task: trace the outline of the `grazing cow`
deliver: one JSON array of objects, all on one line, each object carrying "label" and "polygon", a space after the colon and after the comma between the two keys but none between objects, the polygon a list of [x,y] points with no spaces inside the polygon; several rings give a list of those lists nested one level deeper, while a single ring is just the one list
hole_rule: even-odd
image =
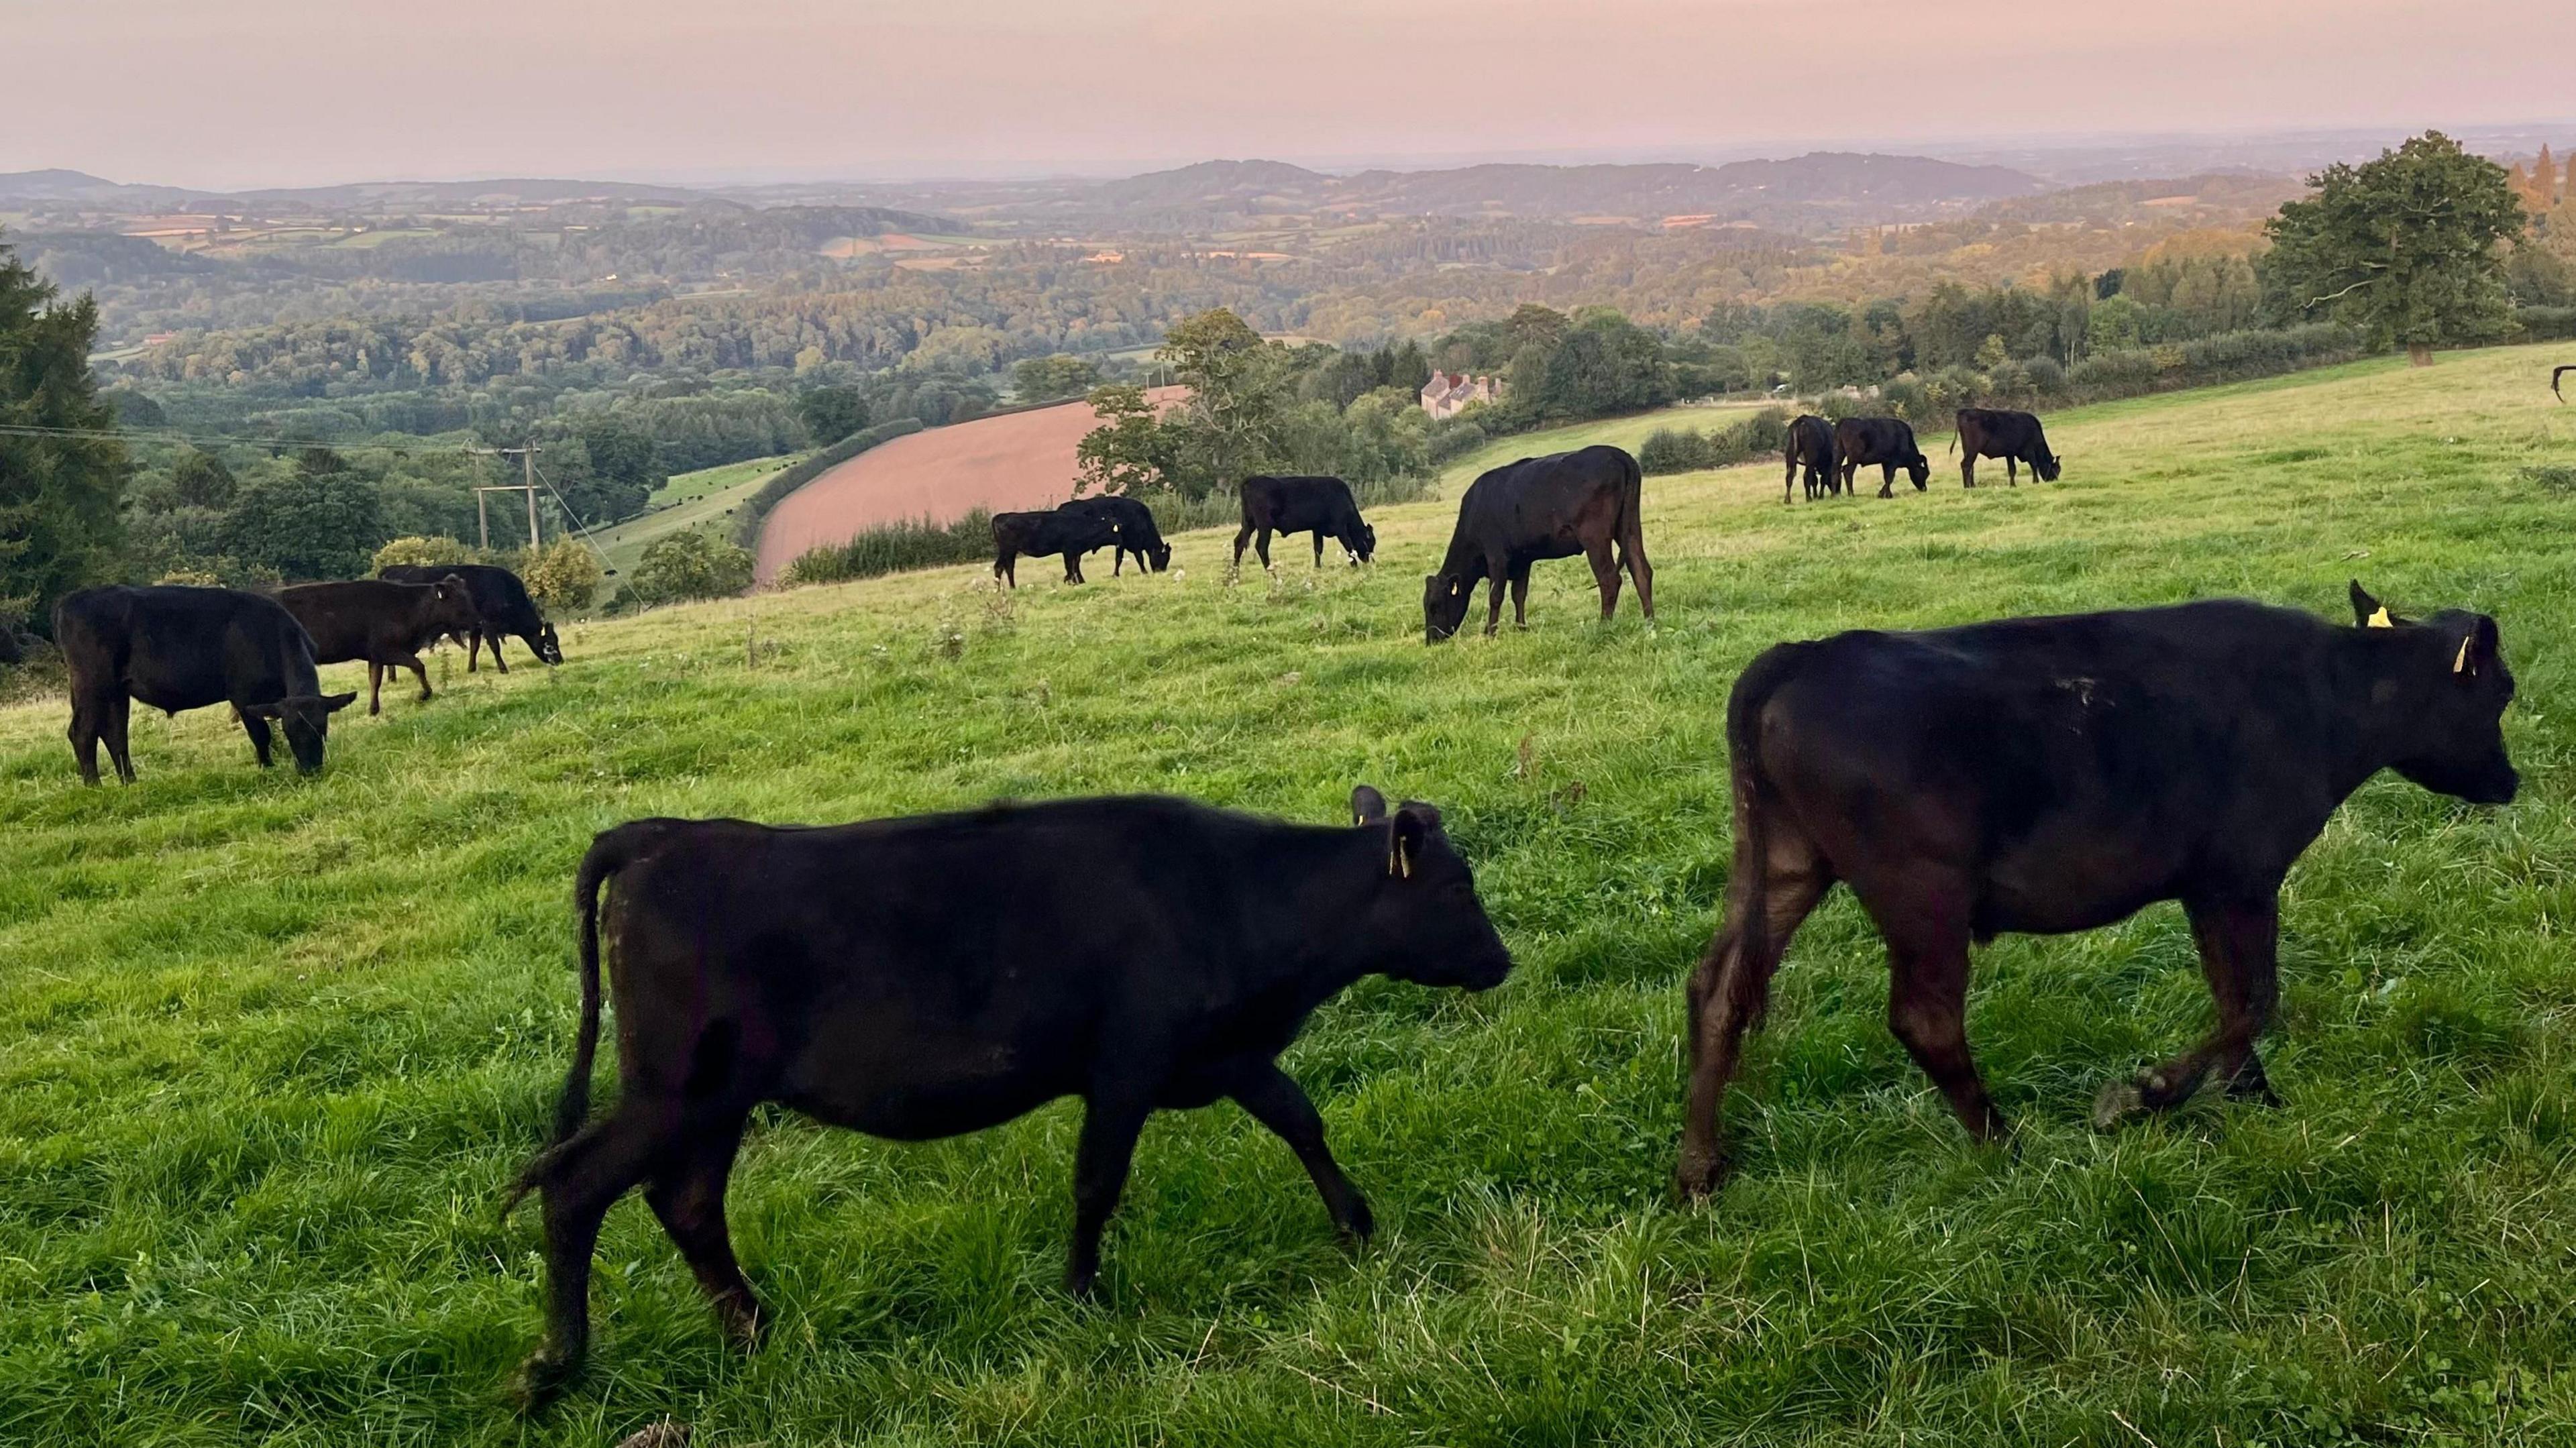
[{"label": "grazing cow", "polygon": [[1797,481],[1803,467],[1806,500],[1814,501],[1828,492],[1838,491],[1841,483],[1835,429],[1825,418],[1813,415],[1802,415],[1791,421],[1785,445],[1784,505],[1791,503],[1790,486]]},{"label": "grazing cow", "polygon": [[1651,570],[1642,547],[1641,473],[1635,458],[1617,447],[1595,445],[1572,452],[1520,460],[1485,472],[1463,494],[1454,534],[1439,570],[1426,578],[1424,601],[1427,643],[1450,638],[1464,620],[1478,581],[1489,583],[1487,636],[1497,633],[1505,583],[1510,584],[1516,626],[1526,626],[1525,605],[1530,567],[1537,560],[1586,555],[1600,591],[1602,619],[1612,618],[1620,589],[1619,569],[1623,564],[1633,579],[1644,616],[1652,620]]},{"label": "grazing cow", "polygon": [[2017,486],[2016,463],[2028,463],[2038,481],[2053,482],[2059,477],[2063,459],[2050,452],[2040,421],[2034,414],[2012,410],[1965,408],[1956,412],[1957,433],[1952,446],[1962,453],[1963,487],[1974,487],[1974,466],[1978,457],[1999,457],[2006,461],[2008,485]]},{"label": "grazing cow", "polygon": [[276,596],[312,638],[316,665],[365,660],[369,667],[369,714],[379,714],[381,681],[388,668],[409,668],[417,678],[421,702],[433,697],[419,653],[445,635],[470,635],[481,623],[464,580],[450,577],[424,585],[372,579],[282,587]]},{"label": "grazing cow", "polygon": [[2576,370],[2576,363],[2554,367],[2551,378],[2551,388],[2554,396],[2563,403],[2565,400],[2560,389],[2560,380],[2567,371]]},{"label": "grazing cow", "polygon": [[1247,541],[1253,541],[1264,570],[1271,566],[1269,547],[1272,535],[1312,532],[1315,567],[1319,568],[1327,537],[1339,543],[1355,566],[1373,559],[1374,530],[1363,518],[1346,482],[1334,476],[1255,475],[1244,479],[1240,489],[1241,523],[1234,545],[1232,566],[1238,570]]},{"label": "grazing cow", "polygon": [[[517,1183],[543,1197],[550,1330],[520,1380],[533,1401],[562,1383],[586,1351],[589,1265],[603,1213],[637,1183],[737,1342],[753,1339],[764,1312],[736,1265],[722,1211],[726,1182],[751,1112],[774,1100],[823,1122],[903,1141],[948,1137],[999,1125],[1066,1095],[1084,1099],[1066,1289],[1087,1296],[1098,1272],[1100,1242],[1149,1114],[1231,1098],[1291,1146],[1348,1239],[1372,1232],[1370,1209],[1331,1157],[1316,1108],[1275,1062],[1314,1008],[1368,974],[1480,991],[1500,983],[1512,964],[1432,806],[1410,802],[1390,813],[1376,789],[1357,788],[1352,828],[1297,826],[1158,797],[1076,799],[824,828],[773,828],[736,820],[641,819],[597,835],[576,876],[582,1016],[552,1140]],[[601,1015],[598,889],[604,884],[622,1089],[612,1113],[587,1123],[587,1092]]]},{"label": "grazing cow", "polygon": [[263,768],[272,765],[270,719],[278,722],[299,770],[309,775],[322,769],[329,715],[354,701],[356,694],[321,695],[311,639],[285,606],[263,595],[219,588],[106,586],[82,590],[59,599],[53,613],[54,637],[67,665],[72,710],[69,735],[84,784],[98,785],[97,746],[103,740],[121,781],[134,782],[127,728],[131,700],[170,714],[225,702],[233,706]]},{"label": "grazing cow", "polygon": [[2218,1010],[2216,1029],[2188,1054],[2105,1088],[2094,1109],[2097,1126],[2183,1103],[2213,1074],[2234,1097],[2275,1101],[2253,1045],[2275,1006],[2278,893],[2289,869],[2348,795],[2384,767],[2430,790],[2489,805],[2511,801],[2518,787],[2499,724],[2514,689],[2491,617],[2451,610],[2417,623],[2392,615],[2354,583],[2355,628],[2241,600],[1992,622],[1918,633],[1854,632],[1771,648],[1737,679],[1727,709],[1736,841],[1726,922],[1689,981],[1691,1074],[1676,1184],[1686,1196],[1708,1192],[1723,1175],[1718,1113],[1743,1030],[1763,1019],[1772,974],[1797,927],[1835,880],[1850,885],[1888,944],[1891,1029],[1981,1143],[2008,1130],[1974,1066],[1962,1025],[1972,946],[2007,932],[2057,935],[2111,924],[2158,900],[2184,905]]},{"label": "grazing cow", "polygon": [[480,651],[487,641],[501,673],[509,672],[500,647],[504,636],[520,637],[540,661],[551,666],[561,664],[563,657],[555,627],[544,619],[520,578],[511,570],[494,565],[454,564],[425,566],[395,565],[380,569],[379,579],[414,584],[434,583],[450,576],[465,581],[479,622],[475,628],[456,636],[469,647],[469,673],[475,672]]},{"label": "grazing cow", "polygon": [[1105,495],[1091,498],[1075,499],[1059,506],[1058,510],[1098,517],[1109,523],[1116,540],[1113,545],[1113,576],[1123,576],[1123,560],[1131,552],[1138,558],[1140,570],[1156,572],[1167,570],[1172,550],[1162,536],[1150,507],[1137,499],[1116,495]]},{"label": "grazing cow", "polygon": [[1016,588],[1016,561],[1019,556],[1063,555],[1066,583],[1082,584],[1081,559],[1086,552],[1118,546],[1119,532],[1106,517],[1084,511],[1052,510],[996,513],[990,520],[997,550],[992,572]]},{"label": "grazing cow", "polygon": [[1856,489],[1854,479],[1859,467],[1876,464],[1882,467],[1881,499],[1890,498],[1896,469],[1904,468],[1918,492],[1927,488],[1930,464],[1919,450],[1911,425],[1893,417],[1854,417],[1841,420],[1834,428],[1834,442],[1843,487]]}]

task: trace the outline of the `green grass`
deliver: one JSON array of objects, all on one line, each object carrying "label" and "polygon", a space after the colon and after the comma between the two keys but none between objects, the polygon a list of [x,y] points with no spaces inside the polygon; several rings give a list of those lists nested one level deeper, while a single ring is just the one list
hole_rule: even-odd
[{"label": "green grass", "polygon": [[1482,472],[1520,458],[1568,451],[1596,444],[1609,444],[1635,451],[1656,429],[1678,427],[1710,432],[1771,403],[1750,401],[1667,408],[1630,416],[1592,421],[1499,438],[1442,466],[1439,475],[1441,485],[1451,497]]},{"label": "green grass", "polygon": [[[2541,350],[2351,368],[2052,415],[2066,482],[1782,507],[1768,466],[1647,482],[1661,621],[1598,623],[1578,563],[1538,571],[1528,632],[1423,647],[1417,589],[1447,534],[1447,504],[1381,509],[1379,568],[1223,583],[1224,531],[1178,538],[1180,573],[988,592],[974,566],[569,626],[565,667],[467,676],[442,654],[443,697],[344,720],[318,782],[259,772],[221,711],[135,718],[136,787],[79,788],[54,702],[0,712],[0,1438],[34,1444],[602,1444],[670,1413],[702,1444],[2395,1444],[2576,1442],[2576,951],[2574,502],[2520,473],[2570,456],[2576,415],[2546,398]],[[501,1190],[541,1137],[575,1020],[567,881],[592,831],[649,813],[828,822],[1020,796],[1148,788],[1321,822],[1360,780],[1441,803],[1521,968],[1481,998],[1370,981],[1322,1010],[1290,1057],[1382,1223],[1377,1245],[1348,1261],[1288,1151],[1230,1107],[1161,1118],[1147,1131],[1096,1309],[1058,1296],[1076,1112],[1064,1103],[1003,1129],[936,1145],[890,1145],[776,1116],[755,1129],[731,1188],[737,1243],[779,1323],[762,1352],[732,1356],[642,1202],[621,1204],[602,1238],[592,1376],[552,1415],[523,1424],[501,1386],[538,1331],[535,1213],[495,1222]],[[2013,1159],[1976,1152],[1883,1027],[1885,966],[1867,921],[1837,894],[1798,937],[1728,1118],[1741,1170],[1711,1207],[1676,1211],[1664,1192],[1678,1123],[1681,979],[1714,927],[1729,856],[1721,709],[1735,672],[1770,641],[1834,631],[2241,593],[2333,614],[2354,572],[2403,611],[2464,604],[2496,613],[2524,692],[2506,725],[2527,793],[2503,811],[2460,807],[2388,777],[2356,795],[2292,876],[2284,905],[2284,1013],[2267,1054],[2284,1109],[2209,1102],[2107,1137],[2085,1125],[2094,1087],[2185,1044],[2209,1018],[2186,928],[2170,906],[2082,937],[2004,940],[1980,952],[1970,1034],[2022,1145]]]},{"label": "green grass", "polygon": [[650,543],[687,529],[721,525],[728,513],[749,498],[770,475],[798,460],[799,454],[733,463],[673,476],[648,500],[656,510],[591,535],[608,559],[607,565],[623,574],[634,567]]}]

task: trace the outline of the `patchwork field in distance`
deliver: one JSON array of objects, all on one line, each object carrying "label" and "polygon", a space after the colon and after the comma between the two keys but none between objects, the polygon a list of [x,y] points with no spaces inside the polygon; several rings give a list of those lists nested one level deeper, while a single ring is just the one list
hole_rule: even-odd
[{"label": "patchwork field in distance", "polygon": [[[568,625],[563,668],[466,675],[453,651],[432,665],[442,696],[336,727],[324,777],[261,774],[221,711],[134,717],[135,787],[80,788],[54,701],[0,711],[0,1437],[22,1442],[604,1444],[668,1413],[708,1445],[1657,1443],[1996,1444],[2555,1442],[2576,1435],[2576,879],[2576,497],[2528,474],[2576,449],[2576,414],[2547,397],[2545,348],[2356,366],[2051,415],[2066,481],[1781,505],[1777,464],[1646,480],[1660,622],[1600,623],[1579,561],[1540,566],[1526,631],[1424,647],[1418,602],[1456,498],[1379,510],[1380,564],[1223,581],[1230,529],[1181,535],[1173,574],[993,592],[974,566]],[[731,1185],[736,1244],[779,1322],[760,1353],[735,1357],[642,1202],[620,1204],[601,1242],[592,1375],[549,1416],[522,1422],[501,1387],[539,1329],[536,1214],[495,1220],[502,1189],[542,1138],[576,1018],[568,882],[592,831],[652,813],[823,822],[1037,795],[1157,789],[1304,820],[1336,820],[1354,781],[1440,803],[1521,969],[1485,997],[1369,982],[1324,1010],[1285,1063],[1312,1091],[1381,1235],[1347,1259],[1289,1152],[1230,1106],[1155,1121],[1111,1237],[1100,1307],[1058,1294],[1077,1111],[1062,1103],[997,1132],[931,1145],[882,1144],[778,1115],[758,1123]],[[2265,1053],[2282,1109],[2204,1103],[2116,1135],[2088,1129],[2093,1089],[2194,1037],[2210,1009],[2180,912],[1981,951],[1969,1033],[2022,1142],[2015,1157],[1977,1153],[1884,1027],[1886,969],[1869,923],[1837,894],[1798,936],[1727,1122],[1741,1169],[1708,1209],[1671,1207],[1683,975],[1715,927],[1730,858],[1721,708],[1742,664],[1780,638],[2236,593],[2339,616],[2353,574],[2404,612],[2457,604],[2495,613],[2523,694],[2505,722],[2526,793],[2501,811],[2463,807],[2387,777],[2361,790],[2293,875],[2284,900],[2284,1016]]]}]

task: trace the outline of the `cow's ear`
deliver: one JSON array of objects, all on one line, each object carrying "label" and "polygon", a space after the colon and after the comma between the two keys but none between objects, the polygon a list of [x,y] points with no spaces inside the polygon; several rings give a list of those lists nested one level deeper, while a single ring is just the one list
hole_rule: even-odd
[{"label": "cow's ear", "polygon": [[2355,578],[2349,582],[2349,592],[2357,627],[2392,628],[2398,621],[2382,602],[2370,594]]},{"label": "cow's ear", "polygon": [[1384,796],[1372,786],[1362,784],[1354,787],[1350,802],[1354,825],[1366,825],[1382,821],[1386,814],[1386,802]]},{"label": "cow's ear", "polygon": [[2500,637],[2496,623],[2491,617],[2480,615],[2466,632],[2454,653],[2452,673],[2461,682],[2466,683],[2492,670],[2498,661],[2500,650]]},{"label": "cow's ear", "polygon": [[1426,806],[1408,803],[1398,809],[1388,821],[1389,847],[1388,873],[1400,879],[1411,879],[1426,842],[1438,828],[1437,812]]},{"label": "cow's ear", "polygon": [[354,692],[325,696],[321,700],[326,714],[336,712],[351,705],[358,695]]}]

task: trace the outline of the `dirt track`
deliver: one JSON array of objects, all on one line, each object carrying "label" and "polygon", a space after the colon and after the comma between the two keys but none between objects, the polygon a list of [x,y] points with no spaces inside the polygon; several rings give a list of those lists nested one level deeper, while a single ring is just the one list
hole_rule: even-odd
[{"label": "dirt track", "polygon": [[[1074,402],[920,432],[885,443],[833,469],[784,499],[765,519],[757,551],[757,582],[768,585],[791,560],[816,546],[841,543],[872,525],[927,516],[944,523],[978,506],[1001,510],[1049,507],[1071,496],[1079,440],[1097,424],[1087,404]],[[1169,386],[1148,393],[1157,404],[1176,403],[1185,389]]]}]

